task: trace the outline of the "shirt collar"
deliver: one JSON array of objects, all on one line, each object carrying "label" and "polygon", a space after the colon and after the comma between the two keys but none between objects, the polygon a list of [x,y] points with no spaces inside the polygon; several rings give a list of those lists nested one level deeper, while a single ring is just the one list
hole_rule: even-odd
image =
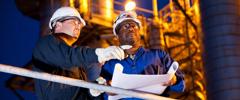
[{"label": "shirt collar", "polygon": [[141,48],[140,46],[135,54],[134,59],[138,59],[145,51],[145,50],[141,45]]}]

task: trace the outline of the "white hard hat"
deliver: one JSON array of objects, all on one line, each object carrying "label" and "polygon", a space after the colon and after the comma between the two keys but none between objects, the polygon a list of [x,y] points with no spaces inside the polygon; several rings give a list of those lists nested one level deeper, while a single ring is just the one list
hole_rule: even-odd
[{"label": "white hard hat", "polygon": [[113,26],[113,34],[117,36],[117,32],[116,31],[118,30],[116,30],[119,24],[127,20],[131,20],[137,23],[140,29],[141,27],[141,23],[137,18],[137,14],[134,12],[130,12],[132,11],[128,12],[124,12],[119,15],[116,19]]},{"label": "white hard hat", "polygon": [[63,18],[69,18],[73,17],[72,18],[74,17],[79,19],[81,23],[85,26],[86,24],[84,20],[82,18],[79,13],[75,8],[69,7],[62,7],[58,9],[57,9],[52,16],[49,22],[49,28],[51,29],[55,26],[57,21]]}]

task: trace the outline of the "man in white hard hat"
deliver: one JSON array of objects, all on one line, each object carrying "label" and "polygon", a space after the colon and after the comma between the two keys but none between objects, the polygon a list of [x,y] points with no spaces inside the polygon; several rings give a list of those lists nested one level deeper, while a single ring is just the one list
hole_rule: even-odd
[{"label": "man in white hard hat", "polygon": [[[101,75],[108,81],[111,81],[114,70],[114,68],[115,64],[120,63],[123,67],[123,73],[130,74],[142,74],[153,75],[166,74],[168,71],[171,65],[175,62],[167,53],[160,49],[146,49],[142,47],[140,40],[140,35],[141,23],[137,18],[137,17],[136,13],[132,12],[124,12],[118,16],[113,26],[113,32],[114,34],[118,39],[121,45],[130,45],[133,47],[124,51],[127,53],[128,57],[123,60],[113,59],[106,62],[103,67]],[[179,69],[177,69],[177,71],[174,76],[171,80],[163,84],[164,83],[158,83],[163,85],[168,86],[164,94],[160,94],[166,96],[166,94],[165,94],[168,90],[173,91],[179,92],[183,92],[185,87],[184,83],[184,79],[183,75]],[[122,100],[129,99],[140,100],[137,98],[125,98]]]},{"label": "man in white hard hat", "polygon": [[[49,27],[52,31],[50,35],[43,37],[39,39],[33,52],[33,58],[32,56],[34,66],[33,70],[55,74],[69,77],[84,80],[94,80],[100,75],[101,67],[92,66],[92,64],[96,64],[103,63],[111,59],[116,59],[120,60],[124,59],[124,52],[121,48],[116,46],[112,46],[107,48],[98,48],[96,49],[92,48],[76,47],[72,46],[74,42],[76,42],[80,35],[81,30],[86,24],[76,9],[69,7],[61,7],[55,11],[51,18],[49,23]],[[43,100],[74,100],[78,99],[80,100],[91,99],[87,93],[83,88],[47,81],[39,80],[35,79],[35,91],[38,99]]]}]

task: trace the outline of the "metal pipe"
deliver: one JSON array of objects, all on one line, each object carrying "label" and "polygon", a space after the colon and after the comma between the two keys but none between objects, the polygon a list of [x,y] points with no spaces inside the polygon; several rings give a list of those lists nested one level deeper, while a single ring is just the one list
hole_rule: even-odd
[{"label": "metal pipe", "polygon": [[61,76],[50,74],[44,72],[40,72],[28,70],[23,68],[15,67],[13,66],[0,64],[0,71],[3,72],[7,73],[14,74],[27,77],[39,79],[49,81],[75,86],[86,88],[94,89],[108,92],[122,95],[126,95],[139,98],[153,100],[174,100],[174,99],[163,97],[147,93],[132,91],[133,90],[128,90],[115,87],[113,87],[102,85],[97,84],[75,79]]},{"label": "metal pipe", "polygon": [[158,17],[159,19],[158,13],[157,0],[152,0],[153,7],[153,11],[154,19],[157,23],[159,21]]}]

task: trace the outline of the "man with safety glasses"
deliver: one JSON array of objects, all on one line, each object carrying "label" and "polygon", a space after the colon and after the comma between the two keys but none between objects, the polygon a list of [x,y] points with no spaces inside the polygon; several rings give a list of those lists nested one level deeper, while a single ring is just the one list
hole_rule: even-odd
[{"label": "man with safety glasses", "polygon": [[[113,26],[113,31],[114,35],[119,39],[120,45],[130,45],[133,47],[132,48],[125,50],[124,50],[128,56],[128,57],[123,60],[114,59],[106,62],[103,67],[101,75],[108,81],[111,81],[114,70],[114,68],[115,64],[120,63],[123,67],[123,73],[130,74],[140,74],[153,75],[166,74],[170,67],[174,61],[167,53],[160,49],[146,49],[142,47],[140,40],[140,35],[141,23],[137,18],[137,17],[136,13],[132,12],[124,12],[118,16]],[[184,81],[184,77],[182,73],[178,68],[177,71],[174,76],[171,80],[163,84],[164,85],[169,87],[165,90],[165,93],[164,93],[160,95],[166,96],[166,92],[169,91],[183,92],[185,86]],[[138,100],[138,98],[125,98],[122,100],[129,99],[134,99]],[[160,33],[155,33],[158,34]],[[161,84],[163,83],[158,83]]]},{"label": "man with safety glasses", "polygon": [[[100,75],[101,68],[99,63],[103,63],[111,59],[116,59],[120,60],[124,59],[124,53],[123,49],[117,46],[111,46],[107,48],[101,48],[93,49],[95,48],[74,47],[73,45],[77,40],[79,38],[81,29],[86,25],[85,21],[82,18],[77,10],[73,8],[69,7],[61,7],[55,11],[51,18],[49,23],[49,27],[51,30],[51,34],[43,37],[39,39],[33,52],[33,58],[32,56],[34,66],[33,70],[50,73],[78,79],[85,80],[94,80]],[[82,88],[53,82],[35,79],[35,91],[37,96],[39,100],[73,100],[80,99],[78,100],[94,99],[88,96],[87,91]],[[96,63],[99,66],[91,66]]]}]

